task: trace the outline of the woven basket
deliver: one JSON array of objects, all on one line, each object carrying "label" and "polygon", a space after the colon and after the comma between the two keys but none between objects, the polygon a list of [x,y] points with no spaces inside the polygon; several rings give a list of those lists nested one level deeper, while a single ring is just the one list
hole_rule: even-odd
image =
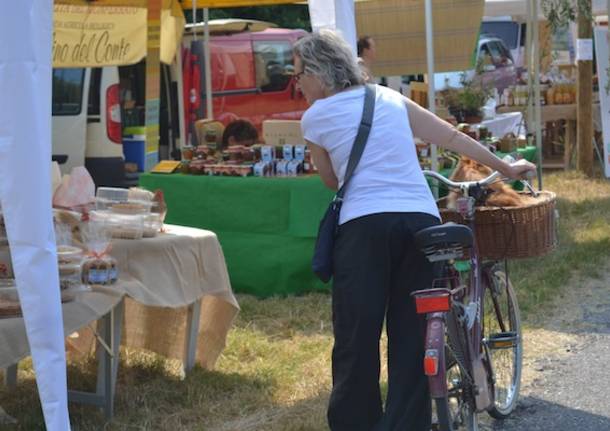
[{"label": "woven basket", "polygon": [[[523,258],[539,256],[546,254],[553,250],[557,245],[555,205],[556,196],[553,192],[541,191],[536,202],[524,206],[503,208],[493,207],[480,207],[476,209],[475,222],[476,235],[480,258],[492,260]],[[441,216],[444,222],[453,222],[461,224],[466,224],[460,214],[455,211],[440,207]],[[438,206],[443,206],[442,199]]]}]

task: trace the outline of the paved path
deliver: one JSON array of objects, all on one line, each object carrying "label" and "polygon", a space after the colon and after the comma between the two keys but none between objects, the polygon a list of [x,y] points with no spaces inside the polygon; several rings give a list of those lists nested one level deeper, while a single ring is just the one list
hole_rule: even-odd
[{"label": "paved path", "polygon": [[565,297],[560,299],[548,318],[541,320],[541,324],[525,332],[526,342],[526,357],[521,401],[512,416],[504,421],[494,421],[482,416],[481,431],[610,431],[610,276],[603,279],[575,283]]}]

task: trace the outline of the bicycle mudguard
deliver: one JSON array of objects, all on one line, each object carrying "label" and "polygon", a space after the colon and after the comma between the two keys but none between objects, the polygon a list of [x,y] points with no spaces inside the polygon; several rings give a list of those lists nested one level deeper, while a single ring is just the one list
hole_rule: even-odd
[{"label": "bicycle mudguard", "polygon": [[490,406],[492,402],[489,391],[488,376],[488,371],[483,363],[482,354],[478,358],[472,361],[473,372],[473,376],[476,388],[475,393],[475,397],[476,411],[481,412],[487,410]]},{"label": "bicycle mudguard", "polygon": [[428,378],[430,393],[431,397],[438,398],[447,397],[446,367],[445,366],[445,347],[444,342],[445,336],[445,326],[443,314],[435,313],[428,317],[427,324],[425,344],[424,371]]}]

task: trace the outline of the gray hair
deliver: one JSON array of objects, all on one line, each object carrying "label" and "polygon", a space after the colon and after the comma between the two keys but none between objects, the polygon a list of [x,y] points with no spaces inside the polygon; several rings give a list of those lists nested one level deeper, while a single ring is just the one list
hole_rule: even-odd
[{"label": "gray hair", "polygon": [[329,30],[321,30],[320,32],[308,35],[298,40],[294,46],[294,54],[299,57],[303,64],[303,71],[309,74],[317,76],[328,90],[335,91],[340,91],[351,86],[364,84],[364,78],[363,73],[357,62],[357,59],[348,43],[336,32]]}]

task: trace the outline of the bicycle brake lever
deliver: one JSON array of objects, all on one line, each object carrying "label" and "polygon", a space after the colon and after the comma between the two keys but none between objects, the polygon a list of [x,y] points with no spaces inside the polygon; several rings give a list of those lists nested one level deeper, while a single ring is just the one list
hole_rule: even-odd
[{"label": "bicycle brake lever", "polygon": [[520,180],[523,185],[528,189],[533,196],[534,197],[538,197],[539,193],[539,192],[534,189],[534,188],[528,181],[524,180]]}]

